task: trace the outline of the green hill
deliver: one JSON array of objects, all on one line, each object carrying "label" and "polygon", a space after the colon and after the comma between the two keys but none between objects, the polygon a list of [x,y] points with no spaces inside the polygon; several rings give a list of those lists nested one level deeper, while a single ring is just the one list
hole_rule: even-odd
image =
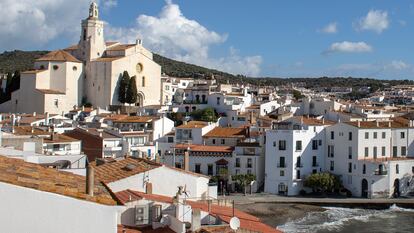
[{"label": "green hill", "polygon": [[[183,77],[200,78],[209,77],[213,75],[216,77],[219,83],[249,83],[263,86],[267,85],[271,86],[286,85],[292,83],[300,83],[305,87],[311,88],[318,87],[324,87],[328,88],[333,86],[340,87],[351,87],[358,88],[364,86],[370,86],[376,89],[381,88],[385,85],[410,84],[414,84],[414,82],[410,80],[381,80],[369,78],[335,77],[305,78],[275,78],[271,77],[259,78],[251,78],[240,75],[235,75],[228,73],[195,65],[182,62],[167,58],[157,54],[154,54],[154,60],[162,66],[162,73],[175,77]],[[32,68],[35,60],[49,51],[24,51],[14,50],[16,51],[5,52],[0,55],[0,73],[14,72],[15,70],[22,71],[27,70]]]}]

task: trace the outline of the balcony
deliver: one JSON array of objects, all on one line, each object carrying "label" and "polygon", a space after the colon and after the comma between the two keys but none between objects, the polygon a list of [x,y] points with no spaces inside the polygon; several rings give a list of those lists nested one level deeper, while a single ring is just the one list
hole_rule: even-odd
[{"label": "balcony", "polygon": [[279,168],[286,168],[286,164],[284,163],[278,163],[277,166]]},{"label": "balcony", "polygon": [[377,175],[387,175],[387,170],[375,170],[374,174]]},{"label": "balcony", "polygon": [[301,163],[296,163],[295,166],[297,168],[302,168],[303,166],[303,164]]},{"label": "balcony", "polygon": [[317,163],[312,163],[312,167],[319,167],[319,164]]}]

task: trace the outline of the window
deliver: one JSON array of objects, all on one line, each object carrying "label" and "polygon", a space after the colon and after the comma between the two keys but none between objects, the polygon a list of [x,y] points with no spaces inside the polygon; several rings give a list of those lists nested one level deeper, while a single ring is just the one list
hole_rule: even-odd
[{"label": "window", "polygon": [[247,168],[252,168],[252,160],[253,159],[249,158],[247,160]]},{"label": "window", "polygon": [[296,151],[301,151],[302,149],[302,141],[296,141]]},{"label": "window", "polygon": [[221,144],[225,144],[225,139],[221,139]]},{"label": "window", "polygon": [[369,148],[367,147],[365,147],[364,154],[365,157],[368,157],[369,152]]},{"label": "window", "polygon": [[406,148],[407,147],[403,146],[401,148],[401,156],[406,156]]},{"label": "window", "polygon": [[86,29],[84,29],[83,32],[83,40],[86,40],[87,36],[86,33]]},{"label": "window", "polygon": [[348,140],[351,141],[352,141],[352,132],[349,132],[348,136]]},{"label": "window", "polygon": [[280,170],[280,176],[284,176],[284,170]]},{"label": "window", "polygon": [[181,163],[180,162],[176,162],[175,165],[176,168],[181,168]]},{"label": "window", "polygon": [[212,139],[212,144],[215,144],[216,142],[216,140],[214,139]]},{"label": "window", "polygon": [[298,168],[302,167],[301,158],[299,155],[297,158],[296,167]]},{"label": "window", "polygon": [[331,140],[334,140],[334,131],[332,131],[330,132],[331,136]]},{"label": "window", "polygon": [[285,157],[281,157],[280,156],[279,161],[278,167],[283,168],[285,167]]},{"label": "window", "polygon": [[220,105],[220,97],[217,97],[217,105]]},{"label": "window", "polygon": [[273,142],[273,147],[276,147],[276,141]]},{"label": "window", "polygon": [[374,158],[377,158],[377,148],[375,145],[373,148],[373,154]]},{"label": "window", "polygon": [[238,167],[240,167],[240,158],[236,158],[236,162],[235,166]]},{"label": "window", "polygon": [[332,157],[333,159],[334,155],[334,145],[329,145],[328,148],[328,157]]},{"label": "window", "polygon": [[348,163],[348,172],[351,173],[352,173],[352,163]]},{"label": "window", "polygon": [[365,132],[365,139],[369,139],[369,132]]},{"label": "window", "polygon": [[382,132],[382,138],[385,139],[386,137],[386,132]]},{"label": "window", "polygon": [[334,171],[334,161],[330,161],[330,171]]},{"label": "window", "polygon": [[384,156],[385,156],[386,152],[386,148],[384,145],[382,148],[381,155]]},{"label": "window", "polygon": [[405,138],[405,132],[400,132],[400,138],[403,139]]},{"label": "window", "polygon": [[352,146],[348,147],[348,158],[351,159],[352,159],[352,147],[350,147]]},{"label": "window", "polygon": [[312,148],[313,150],[317,150],[318,148],[318,141],[316,140],[312,140]]},{"label": "window", "polygon": [[397,153],[398,149],[397,146],[393,146],[393,157],[397,157]]},{"label": "window", "polygon": [[312,172],[312,174],[316,174],[317,173],[317,169],[313,169]]},{"label": "window", "polygon": [[322,140],[319,140],[319,146],[323,145],[322,144]]},{"label": "window", "polygon": [[53,70],[58,70],[59,68],[59,66],[57,65],[53,65]]},{"label": "window", "polygon": [[399,166],[400,165],[396,164],[396,174],[399,174]]},{"label": "window", "polygon": [[208,164],[208,175],[211,175],[209,176],[213,175],[213,164]]},{"label": "window", "polygon": [[300,170],[296,170],[296,179],[301,179],[301,175]]},{"label": "window", "polygon": [[312,158],[312,165],[313,167],[317,167],[318,166],[317,162],[317,158],[318,157],[314,156]]},{"label": "window", "polygon": [[145,76],[143,76],[142,79],[142,87],[145,87]]},{"label": "window", "polygon": [[377,139],[377,132],[374,132],[373,134],[373,138],[376,139]]},{"label": "window", "polygon": [[137,63],[136,68],[136,70],[137,74],[141,73],[143,70],[143,65],[141,63]]},{"label": "window", "polygon": [[77,67],[75,66],[74,65],[72,69],[74,70],[72,71],[77,71]]},{"label": "window", "polygon": [[201,164],[195,164],[195,173],[201,173]]},{"label": "window", "polygon": [[279,140],[279,150],[286,150],[286,141],[284,140]]},{"label": "window", "polygon": [[362,173],[365,174],[366,174],[366,165],[364,163],[363,166]]},{"label": "window", "polygon": [[58,109],[59,103],[58,99],[55,99],[54,102],[55,107],[57,107]]},{"label": "window", "polygon": [[252,173],[251,169],[247,169],[247,174],[252,174]]}]

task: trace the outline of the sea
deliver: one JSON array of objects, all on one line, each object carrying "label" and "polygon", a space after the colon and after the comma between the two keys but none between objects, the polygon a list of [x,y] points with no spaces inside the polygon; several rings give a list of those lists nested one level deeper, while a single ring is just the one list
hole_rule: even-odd
[{"label": "sea", "polygon": [[381,210],[350,208],[327,207],[323,207],[327,210],[320,212],[309,212],[304,218],[289,222],[281,226],[278,226],[278,229],[287,233],[329,233],[333,232],[356,233],[391,233],[395,232],[402,233],[414,233],[414,209],[407,209],[392,205],[389,209]]}]

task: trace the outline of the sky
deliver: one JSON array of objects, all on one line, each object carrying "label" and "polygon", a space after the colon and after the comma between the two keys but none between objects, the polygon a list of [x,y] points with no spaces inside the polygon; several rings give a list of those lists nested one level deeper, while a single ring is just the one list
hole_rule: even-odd
[{"label": "sky", "polygon": [[[226,0],[97,0],[100,8],[100,19],[105,21],[105,36],[107,41],[134,42],[138,38],[142,39],[144,46],[152,51],[173,59],[239,74],[255,77],[302,77],[341,76],[366,77],[384,79],[414,79],[414,1],[408,0],[347,0],[337,1],[315,0],[310,1],[288,0],[258,0],[252,1]],[[65,48],[78,42],[80,33],[80,21],[87,17],[90,0],[0,0],[0,51],[11,50],[48,50]]]}]

